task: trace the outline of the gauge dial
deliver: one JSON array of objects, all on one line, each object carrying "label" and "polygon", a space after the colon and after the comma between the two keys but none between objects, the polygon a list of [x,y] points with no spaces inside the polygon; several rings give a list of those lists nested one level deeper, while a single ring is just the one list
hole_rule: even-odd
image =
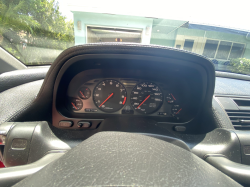
[{"label": "gauge dial", "polygon": [[89,88],[87,87],[81,87],[78,92],[78,94],[80,98],[85,100],[89,98],[90,98],[91,94],[91,92]]},{"label": "gauge dial", "polygon": [[173,104],[176,100],[176,99],[172,93],[169,93],[168,95],[167,93],[166,100],[169,104]]},{"label": "gauge dial", "polygon": [[163,102],[163,94],[160,89],[156,84],[149,82],[143,82],[134,87],[133,91],[132,89],[130,100],[131,98],[131,104],[137,112],[145,114],[149,114],[157,111],[161,106]]},{"label": "gauge dial", "polygon": [[126,102],[127,95],[126,90],[123,85],[119,82],[115,80],[105,80],[101,82],[95,87],[93,94],[93,99],[96,106],[101,110],[105,112],[115,112],[119,110],[123,107]]},{"label": "gauge dial", "polygon": [[68,102],[67,105],[69,110],[77,111],[82,109],[83,105],[82,101],[80,99],[74,98],[69,98],[67,102]]},{"label": "gauge dial", "polygon": [[183,108],[179,105],[173,105],[172,110],[171,108],[172,112],[172,115],[176,117],[180,116],[182,109]]}]

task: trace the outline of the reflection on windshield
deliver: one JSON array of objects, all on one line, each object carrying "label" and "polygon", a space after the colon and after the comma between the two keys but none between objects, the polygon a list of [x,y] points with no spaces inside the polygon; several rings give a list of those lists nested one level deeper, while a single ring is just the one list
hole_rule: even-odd
[{"label": "reflection on windshield", "polygon": [[28,65],[50,64],[66,48],[76,45],[80,45],[88,43],[109,42],[123,42],[149,44],[153,44],[177,48],[199,54],[205,56],[211,60],[215,66],[216,70],[246,74],[250,74],[250,53],[248,45],[250,44],[250,36],[248,31],[233,29],[201,24],[193,23],[187,20],[180,21],[176,20],[154,18],[134,16],[107,14],[71,10],[74,22],[65,18],[60,12],[59,5],[56,1],[40,0],[31,0],[29,8],[20,0],[13,1],[1,0],[0,39],[1,46],[11,53],[23,62]]}]

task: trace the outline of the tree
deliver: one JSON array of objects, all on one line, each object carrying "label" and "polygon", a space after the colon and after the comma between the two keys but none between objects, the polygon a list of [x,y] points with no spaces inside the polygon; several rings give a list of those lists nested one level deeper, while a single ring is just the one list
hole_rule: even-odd
[{"label": "tree", "polygon": [[[30,63],[31,59],[30,57],[36,54],[35,59],[33,58],[34,63],[43,63],[44,56],[41,52],[42,49],[58,49],[63,50],[73,45],[74,45],[73,21],[67,22],[65,17],[60,14],[58,3],[54,0],[2,0],[0,3],[0,37],[3,36],[2,46],[12,53],[16,56],[22,59],[26,64]],[[15,34],[12,33],[12,36],[24,33],[24,38],[11,43],[9,37],[5,37],[4,33],[9,33],[11,29]],[[27,44],[27,48],[23,48],[21,47]],[[52,57],[51,61],[55,60]]]},{"label": "tree", "polygon": [[15,56],[20,59],[23,55],[19,52],[18,45],[19,41],[20,43],[20,39],[17,33],[23,30],[31,31],[33,26],[33,28],[39,25],[38,22],[33,19],[32,16],[28,15],[27,11],[26,10],[27,8],[24,0],[1,0],[0,3],[0,33],[1,43],[4,47],[4,48],[10,52]]},{"label": "tree", "polygon": [[235,59],[230,59],[230,65],[233,66],[232,72],[243,74],[247,74],[250,75],[250,59],[244,58],[239,58]]},{"label": "tree", "polygon": [[32,28],[39,26],[39,23],[35,20],[33,18],[29,13],[27,5],[30,1],[31,0],[1,0],[0,5],[0,26],[1,24],[0,30],[0,34],[11,28],[13,30],[18,31],[23,30],[32,32]]}]

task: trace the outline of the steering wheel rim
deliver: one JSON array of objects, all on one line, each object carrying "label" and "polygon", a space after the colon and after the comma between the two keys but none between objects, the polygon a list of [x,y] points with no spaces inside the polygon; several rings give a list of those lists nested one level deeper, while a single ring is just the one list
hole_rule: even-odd
[{"label": "steering wheel rim", "polygon": [[21,181],[15,185],[16,187],[27,186],[116,186],[195,186],[242,186],[192,153],[173,144],[157,139],[143,135],[130,133],[118,132],[101,132],[92,136],[69,151],[63,156],[33,175]]}]

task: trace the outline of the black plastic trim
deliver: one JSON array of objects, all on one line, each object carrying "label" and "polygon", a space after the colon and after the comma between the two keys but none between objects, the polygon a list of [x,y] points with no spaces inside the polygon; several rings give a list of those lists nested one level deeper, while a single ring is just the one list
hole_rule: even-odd
[{"label": "black plastic trim", "polygon": [[209,154],[220,154],[225,156],[232,161],[239,163],[241,163],[241,153],[240,142],[236,134],[233,130],[230,130],[218,128],[206,134],[192,135],[190,135],[184,134],[176,136],[183,141],[188,145],[191,150],[191,152],[203,159]]},{"label": "black plastic trim", "polygon": [[[74,57],[66,62],[61,69],[58,75],[54,86],[53,101],[53,110],[52,108],[53,116],[53,120],[52,124],[56,127],[60,128],[58,124],[62,120],[72,120],[75,118],[83,119],[90,118],[95,118],[97,114],[82,114],[74,113],[74,118],[69,118],[69,114],[65,115],[67,111],[63,112],[59,109],[58,103],[62,104],[63,102],[60,100],[65,100],[65,96],[59,93],[66,92],[67,81],[70,81],[70,78],[73,78],[76,74],[89,68],[92,69],[110,67],[118,66],[116,67],[124,68],[124,69],[129,67],[138,68],[138,63],[143,63],[147,67],[153,68],[152,62],[158,63],[163,66],[160,68],[163,69],[176,68],[180,71],[182,71],[178,69],[185,68],[191,68],[197,72],[196,77],[201,80],[202,86],[198,91],[200,91],[197,99],[201,96],[200,103],[199,101],[196,107],[200,109],[202,107],[202,103],[206,102],[207,87],[209,86],[208,74],[206,73],[206,69],[202,68],[202,66],[198,65],[193,62],[187,62],[176,59],[146,56],[137,55],[133,55],[127,54],[128,55],[120,54],[107,54],[85,55],[87,54]],[[117,117],[113,114],[98,114],[98,118]],[[78,72],[70,70],[71,66],[76,66]],[[126,60],[121,67],[121,64],[119,64],[121,60]],[[114,61],[112,64],[108,64],[111,60]],[[76,125],[70,128],[78,128]],[[181,66],[181,68],[177,68],[178,67],[177,65]],[[129,64],[132,60],[133,64]],[[126,116],[131,117],[130,114]],[[68,77],[72,75],[73,77]],[[158,67],[158,71],[160,70]]]},{"label": "black plastic trim", "polygon": [[[37,161],[50,151],[63,150],[68,151],[66,150],[72,149],[67,144],[56,137],[52,132],[47,122],[42,121],[43,122],[16,122],[12,125],[14,126],[8,133],[6,140],[6,144],[4,150],[4,156],[3,158],[5,166],[8,167],[28,164]],[[28,143],[24,149],[13,149],[12,144],[15,139],[25,140]]]},{"label": "black plastic trim", "polygon": [[216,156],[211,155],[211,156],[206,157],[206,159],[205,160],[210,164],[224,173],[230,177],[243,185],[250,185],[250,166],[237,163],[234,162],[224,157]]},{"label": "black plastic trim", "polygon": [[250,131],[236,130],[232,131],[238,136],[241,146],[241,156],[242,161],[241,163],[243,164],[250,165],[250,154],[246,153],[246,152],[248,149],[250,145]]},{"label": "black plastic trim", "polygon": [[66,153],[58,152],[56,153],[51,153],[44,156],[44,157],[37,161],[33,163],[26,165],[13,167],[7,168],[1,168],[0,171],[0,186],[3,187],[8,187],[13,185],[25,178],[35,173],[40,170],[47,165],[54,161],[58,159]]}]

